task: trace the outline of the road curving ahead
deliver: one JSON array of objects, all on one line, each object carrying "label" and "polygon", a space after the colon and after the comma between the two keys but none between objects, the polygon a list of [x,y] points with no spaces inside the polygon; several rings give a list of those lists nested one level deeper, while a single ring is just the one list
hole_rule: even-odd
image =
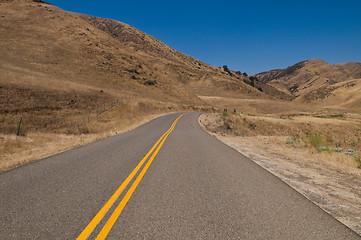
[{"label": "road curving ahead", "polygon": [[249,239],[361,239],[358,235],[325,212],[279,179],[239,153],[219,141],[202,130],[197,121],[199,113],[176,113],[160,117],[134,130],[89,144],[4,173],[0,174],[0,239]]}]

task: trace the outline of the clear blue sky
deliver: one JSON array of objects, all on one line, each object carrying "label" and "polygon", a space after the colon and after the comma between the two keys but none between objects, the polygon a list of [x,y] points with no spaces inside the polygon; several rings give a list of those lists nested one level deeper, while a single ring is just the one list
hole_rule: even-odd
[{"label": "clear blue sky", "polygon": [[273,69],[286,67],[307,59],[318,58],[333,64],[344,62],[361,62],[361,0],[321,0],[283,1],[271,0],[267,1],[193,0],[164,1],[160,0],[104,0],[100,1],[82,0],[48,0],[48,2],[65,10],[114,19],[131,25],[155,37],[177,50],[192,56],[204,62],[217,66],[227,65],[231,70],[238,70],[252,74]]}]

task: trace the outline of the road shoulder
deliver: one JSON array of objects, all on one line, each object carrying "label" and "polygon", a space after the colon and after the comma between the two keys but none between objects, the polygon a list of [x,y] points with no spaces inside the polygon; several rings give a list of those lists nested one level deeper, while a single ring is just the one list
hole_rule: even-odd
[{"label": "road shoulder", "polygon": [[328,213],[360,235],[361,235],[361,227],[359,223],[361,222],[361,175],[359,170],[341,170],[322,161],[315,161],[315,157],[305,149],[296,149],[283,144],[287,140],[282,137],[272,137],[262,136],[248,137],[232,136],[227,133],[227,127],[217,115],[213,114],[203,114],[197,119],[204,130],[229,146],[241,153],[285,182]]}]

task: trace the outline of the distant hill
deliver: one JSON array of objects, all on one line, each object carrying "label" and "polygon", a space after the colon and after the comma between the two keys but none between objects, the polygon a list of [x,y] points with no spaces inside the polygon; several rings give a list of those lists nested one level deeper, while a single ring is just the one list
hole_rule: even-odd
[{"label": "distant hill", "polygon": [[266,84],[275,88],[290,96],[297,101],[309,102],[315,100],[321,100],[331,95],[334,89],[338,84],[349,80],[361,78],[361,63],[347,63],[332,65],[318,59],[311,59],[313,60],[304,61],[296,64],[285,69],[279,69],[261,73],[255,75],[260,83]]}]

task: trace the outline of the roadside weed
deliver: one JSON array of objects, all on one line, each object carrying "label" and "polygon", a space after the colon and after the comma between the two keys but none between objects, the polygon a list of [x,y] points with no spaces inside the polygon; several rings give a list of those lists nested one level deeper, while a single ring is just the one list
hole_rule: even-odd
[{"label": "roadside weed", "polygon": [[359,164],[358,167],[360,170],[361,168],[361,155],[359,154],[355,155],[354,156],[355,161]]}]

